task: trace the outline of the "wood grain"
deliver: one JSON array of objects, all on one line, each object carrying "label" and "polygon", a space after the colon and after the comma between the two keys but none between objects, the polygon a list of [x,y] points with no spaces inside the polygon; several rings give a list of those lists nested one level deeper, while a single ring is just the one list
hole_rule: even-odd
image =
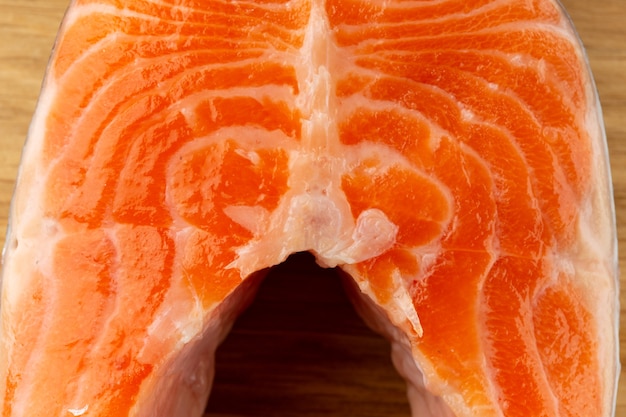
[{"label": "wood grain", "polygon": [[[272,272],[252,307],[240,318],[226,342],[219,350],[216,382],[206,416],[216,417],[235,416],[368,416],[405,417],[409,415],[404,385],[391,366],[387,343],[367,329],[353,311],[342,291],[339,278],[335,271],[324,271],[315,266],[309,256],[298,254]],[[6,227],[8,207],[18,166],[21,149],[36,102],[51,47],[68,0],[0,0],[0,227]],[[620,248],[619,259],[621,270],[626,269],[626,106],[626,0],[563,0],[585,44],[602,103],[611,160]],[[626,353],[626,312],[622,307],[620,341],[622,363]],[[626,389],[620,384],[616,417],[626,417]],[[626,307],[625,286],[622,280],[621,303]]]}]

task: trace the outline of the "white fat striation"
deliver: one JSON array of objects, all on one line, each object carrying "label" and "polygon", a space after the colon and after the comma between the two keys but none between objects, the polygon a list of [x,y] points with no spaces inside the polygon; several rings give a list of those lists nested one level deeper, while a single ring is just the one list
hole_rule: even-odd
[{"label": "white fat striation", "polygon": [[90,406],[86,405],[85,406],[81,408],[77,408],[73,409],[71,408],[67,410],[68,412],[74,416],[81,416],[87,413],[89,407]]}]

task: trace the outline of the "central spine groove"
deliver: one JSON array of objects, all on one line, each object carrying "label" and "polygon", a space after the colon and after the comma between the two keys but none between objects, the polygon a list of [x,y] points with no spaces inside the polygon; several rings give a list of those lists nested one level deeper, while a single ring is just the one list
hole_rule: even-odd
[{"label": "central spine groove", "polygon": [[332,53],[331,31],[326,16],[323,0],[313,0],[308,24],[305,30],[305,35],[299,58],[299,80],[300,94],[297,100],[297,104],[303,117],[302,124],[302,138],[304,149],[314,151],[324,149],[328,150],[329,145],[338,138],[333,121],[334,117],[333,82],[332,84],[330,65]]}]

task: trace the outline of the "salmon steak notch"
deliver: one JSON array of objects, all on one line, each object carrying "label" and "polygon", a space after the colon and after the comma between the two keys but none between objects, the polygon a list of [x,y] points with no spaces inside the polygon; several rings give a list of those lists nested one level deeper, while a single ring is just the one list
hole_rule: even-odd
[{"label": "salmon steak notch", "polygon": [[612,417],[619,371],[617,242],[609,164],[599,100],[582,45],[562,5],[548,0],[73,0],[61,25],[22,156],[3,259],[0,337],[0,379],[1,417],[202,417],[213,381],[215,352],[237,317],[252,300],[267,270],[296,252],[310,252],[321,267],[338,267],[346,275],[348,295],[367,324],[390,340],[394,366],[406,382],[413,417]]}]

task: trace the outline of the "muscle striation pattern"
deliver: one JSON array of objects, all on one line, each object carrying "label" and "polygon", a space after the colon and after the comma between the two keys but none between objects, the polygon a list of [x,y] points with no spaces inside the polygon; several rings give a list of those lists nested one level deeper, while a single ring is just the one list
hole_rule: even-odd
[{"label": "muscle striation pattern", "polygon": [[298,251],[311,251],[322,266],[343,268],[354,280],[355,302],[372,326],[391,338],[397,370],[407,379],[413,413],[422,416],[610,416],[617,372],[615,240],[605,146],[596,95],[579,41],[561,8],[553,0],[441,0],[435,1],[325,0],[75,0],[70,6],[59,35],[23,156],[4,262],[0,356],[2,416],[200,416],[211,387],[214,351],[260,282],[260,273]]}]

